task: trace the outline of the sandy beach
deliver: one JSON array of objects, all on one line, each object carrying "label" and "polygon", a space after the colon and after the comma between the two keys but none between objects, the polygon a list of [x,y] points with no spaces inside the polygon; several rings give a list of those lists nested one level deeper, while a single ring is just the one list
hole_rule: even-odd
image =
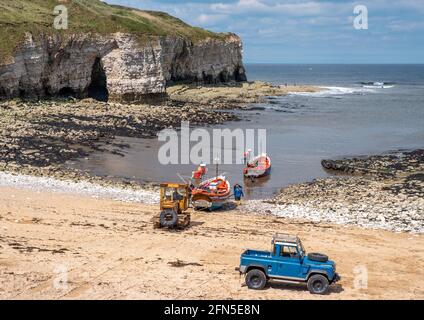
[{"label": "sandy beach", "polygon": [[[400,1],[389,11],[381,2],[249,0],[219,2],[199,1],[60,0],[56,1],[0,0],[0,300],[167,300],[172,307],[180,300],[273,300],[280,310],[282,300],[424,300],[424,79],[422,6],[416,1]],[[163,316],[199,316],[206,311],[188,307],[162,311]],[[255,312],[234,304],[214,314],[251,317]],[[310,312],[336,314],[317,305]]]},{"label": "sandy beach", "polygon": [[[198,124],[215,124],[235,120],[234,114],[216,111],[228,105],[230,109],[242,109],[268,96],[288,94],[293,87],[278,87],[260,83],[250,83],[237,87],[207,87],[179,86],[171,88],[169,105],[152,107],[97,103],[90,100],[35,103],[30,109],[24,102],[5,103],[1,105],[4,118],[1,138],[5,146],[0,171],[0,299],[320,299],[424,299],[424,244],[422,230],[422,186],[423,150],[403,154],[356,159],[329,160],[322,165],[347,176],[343,178],[333,177],[290,186],[264,200],[245,201],[239,208],[211,213],[193,212],[191,227],[181,231],[158,230],[153,228],[152,217],[159,211],[157,187],[134,183],[110,181],[84,172],[66,170],[61,166],[66,160],[80,158],[110,142],[117,152],[123,147],[112,143],[114,135],[144,137],[184,119],[197,119]],[[277,232],[299,235],[308,251],[325,253],[337,262],[337,271],[343,278],[324,296],[311,295],[304,284],[272,284],[261,292],[249,290],[236,270],[240,255],[246,248],[269,249],[271,237]],[[295,89],[311,92],[318,89],[300,86]],[[177,112],[177,118],[165,117],[171,110]],[[63,122],[56,121],[55,113],[65,117]],[[42,137],[42,144],[32,140],[34,136]],[[42,123],[35,121],[40,115],[44,118]],[[129,110],[137,116],[126,116]]]},{"label": "sandy beach", "polygon": [[[94,198],[85,196],[0,187],[0,249],[0,299],[262,299],[424,299],[424,243],[422,235],[341,226],[280,218],[269,215],[254,215],[235,210],[224,212],[207,213],[195,212],[192,217],[193,222],[191,228],[181,231],[154,230],[150,220],[157,210],[157,205],[142,204]],[[247,248],[269,249],[271,236],[276,232],[286,232],[300,235],[307,250],[328,253],[337,263],[337,269],[342,277],[341,282],[332,287],[329,295],[315,296],[309,294],[304,285],[273,284],[264,291],[252,291],[243,286],[243,280],[234,269],[238,265],[240,253]],[[357,283],[358,272],[367,275],[367,289]]]}]

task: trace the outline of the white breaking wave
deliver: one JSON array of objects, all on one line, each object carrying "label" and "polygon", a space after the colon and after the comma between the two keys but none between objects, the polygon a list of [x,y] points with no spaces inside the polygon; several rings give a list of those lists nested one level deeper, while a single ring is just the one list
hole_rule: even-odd
[{"label": "white breaking wave", "polygon": [[363,88],[384,89],[389,89],[394,87],[394,85],[364,85]]},{"label": "white breaking wave", "polygon": [[288,94],[293,95],[313,97],[319,97],[323,98],[327,97],[340,96],[350,94],[361,94],[377,92],[373,89],[360,87],[337,87],[332,86],[328,87],[318,87],[323,90],[316,92],[291,92]]},{"label": "white breaking wave", "polygon": [[159,202],[159,198],[158,193],[150,190],[136,190],[114,187],[103,186],[85,181],[76,182],[72,181],[59,180],[54,178],[46,177],[37,177],[25,175],[18,175],[2,172],[0,172],[0,186],[21,188],[39,191],[46,191],[70,194],[74,194],[88,196],[96,198],[103,198],[128,202],[132,202],[147,203],[151,204]]}]

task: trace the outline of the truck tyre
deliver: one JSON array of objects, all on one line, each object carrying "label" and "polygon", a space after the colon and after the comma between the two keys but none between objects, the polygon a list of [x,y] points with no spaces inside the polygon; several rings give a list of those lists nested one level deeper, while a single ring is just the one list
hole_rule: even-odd
[{"label": "truck tyre", "polygon": [[322,262],[327,262],[328,260],[328,256],[324,254],[316,253],[309,253],[307,258],[313,261]]},{"label": "truck tyre", "polygon": [[246,281],[246,285],[251,289],[258,290],[262,290],[265,286],[267,282],[267,280],[266,275],[262,271],[257,269],[253,269],[248,272],[245,279]]},{"label": "truck tyre", "polygon": [[160,215],[160,223],[162,227],[165,227],[172,228],[176,226],[178,221],[178,215],[175,211],[170,209],[165,209],[167,210],[162,211]]},{"label": "truck tyre", "polygon": [[327,291],[329,287],[329,282],[328,280],[325,276],[318,274],[312,276],[308,279],[307,286],[311,294],[325,294]]}]

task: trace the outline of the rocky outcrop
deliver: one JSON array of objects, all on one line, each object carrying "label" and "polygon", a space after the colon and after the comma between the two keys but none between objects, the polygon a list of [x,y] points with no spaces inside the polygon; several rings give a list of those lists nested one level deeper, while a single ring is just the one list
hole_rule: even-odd
[{"label": "rocky outcrop", "polygon": [[231,33],[225,40],[211,39],[206,39],[195,44],[189,43],[183,39],[167,38],[162,39],[161,43],[163,50],[163,56],[162,60],[163,64],[164,76],[167,82],[174,82],[187,81],[208,83],[223,82],[227,82],[231,80],[240,81],[246,81],[246,76],[242,61],[242,45],[239,37]]},{"label": "rocky outcrop", "polygon": [[43,97],[47,95],[53,95],[67,92],[82,95],[87,89],[91,82],[92,68],[96,58],[105,56],[111,51],[117,48],[116,40],[98,37],[94,39],[86,36],[75,36],[70,38],[65,41],[58,36],[54,37],[45,37],[35,40],[32,35],[28,34],[23,45],[17,50],[13,59],[10,63],[0,66],[0,94],[5,97],[30,96]]},{"label": "rocky outcrop", "polygon": [[106,36],[74,35],[65,39],[58,36],[42,36],[36,39],[30,34],[16,51],[12,60],[7,63],[0,64],[0,96],[8,98],[17,97],[41,97],[69,94],[78,97],[92,96],[96,98],[131,101],[142,101],[149,97],[163,96],[166,91],[166,85],[171,82],[182,81],[210,83],[225,82],[231,80],[242,81],[246,80],[242,59],[242,47],[240,39],[236,35],[230,34],[224,38],[212,38],[194,42],[178,37],[151,37],[142,41],[132,34],[118,33]]},{"label": "rocky outcrop", "polygon": [[325,169],[341,173],[360,175],[368,175],[383,178],[389,178],[398,176],[407,173],[420,172],[424,170],[424,149],[416,149],[418,150],[392,152],[382,155],[364,156],[352,158],[343,158],[335,160],[331,159],[325,159],[320,162]]},{"label": "rocky outcrop", "polygon": [[300,184],[285,187],[262,207],[249,204],[249,211],[257,213],[266,210],[270,213],[287,218],[291,218],[311,220],[316,222],[323,221],[340,224],[354,224],[365,227],[388,229],[397,232],[407,232],[424,233],[424,150],[418,149],[405,152],[401,150],[381,155],[365,156],[322,161],[324,168],[334,170],[343,174]]}]

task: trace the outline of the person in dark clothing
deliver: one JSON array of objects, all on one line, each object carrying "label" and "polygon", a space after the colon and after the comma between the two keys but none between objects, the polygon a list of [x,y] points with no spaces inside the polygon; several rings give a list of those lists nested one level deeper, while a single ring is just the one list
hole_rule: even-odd
[{"label": "person in dark clothing", "polygon": [[179,194],[177,190],[174,190],[173,195],[173,200],[178,200],[178,201],[183,199],[183,197],[180,193]]},{"label": "person in dark clothing", "polygon": [[234,196],[235,200],[239,202],[240,200],[241,202],[241,198],[244,197],[243,189],[241,185],[237,184],[234,187]]}]

